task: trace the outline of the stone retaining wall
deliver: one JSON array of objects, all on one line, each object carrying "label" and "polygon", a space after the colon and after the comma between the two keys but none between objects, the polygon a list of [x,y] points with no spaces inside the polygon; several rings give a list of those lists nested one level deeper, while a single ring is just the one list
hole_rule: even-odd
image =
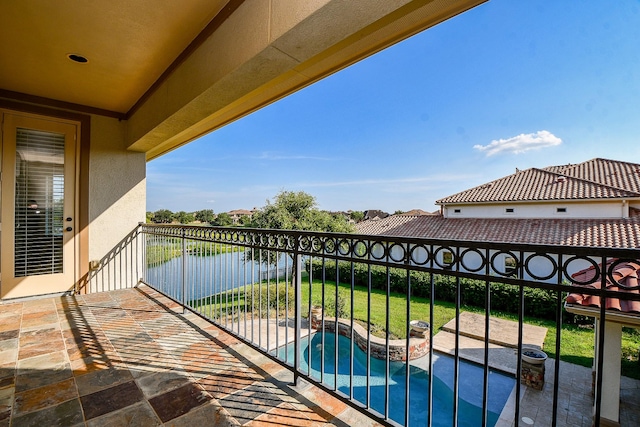
[{"label": "stone retaining wall", "polygon": [[[412,331],[409,341],[409,360],[417,359],[428,354],[429,348],[429,341],[428,334],[417,334]],[[406,339],[389,340],[389,359],[392,361],[406,361]],[[370,346],[371,356],[375,358],[385,360],[386,358],[386,339],[370,335]],[[357,323],[354,323],[353,334],[357,346],[366,353],[367,351],[367,330]],[[349,320],[345,319],[338,319],[338,334],[342,335],[351,339],[351,325]],[[328,332],[335,332],[335,318],[324,317],[324,329]],[[321,330],[322,326],[322,317],[317,315],[312,315],[311,327],[317,330]]]}]

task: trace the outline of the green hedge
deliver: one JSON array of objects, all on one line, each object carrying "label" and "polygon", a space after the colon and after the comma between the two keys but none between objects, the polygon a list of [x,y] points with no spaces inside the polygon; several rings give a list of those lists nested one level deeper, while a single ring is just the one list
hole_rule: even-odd
[{"label": "green hedge", "polygon": [[[524,315],[548,319],[555,319],[557,293],[553,291],[525,287],[524,292]],[[517,314],[519,301],[518,286],[491,282],[491,309]],[[464,278],[460,278],[461,300],[462,305],[485,307],[485,295],[486,289],[484,281]],[[455,302],[456,298],[456,277],[441,275],[434,275],[435,300]],[[431,273],[410,271],[412,296],[431,298],[430,291]],[[391,292],[406,293],[406,287],[408,270],[396,268],[389,268],[389,283]],[[373,289],[387,291],[387,268],[379,266],[371,266],[371,285]],[[369,279],[369,270],[367,265],[361,264],[354,264],[354,285],[367,287]],[[341,261],[338,265],[340,283],[350,283],[351,271],[351,263]],[[306,269],[314,279],[322,279],[323,269],[322,263],[318,260],[312,263],[306,262]],[[325,280],[336,281],[336,262],[325,264],[324,268]]]},{"label": "green hedge", "polygon": [[294,288],[284,283],[282,283],[277,286],[273,284],[257,286],[253,289],[253,294],[250,290],[244,294],[245,299],[249,312],[253,308],[256,312],[260,309],[262,310],[264,315],[266,316],[267,307],[271,310],[279,309],[280,310],[284,310],[288,301],[290,310],[294,308],[295,300]]}]

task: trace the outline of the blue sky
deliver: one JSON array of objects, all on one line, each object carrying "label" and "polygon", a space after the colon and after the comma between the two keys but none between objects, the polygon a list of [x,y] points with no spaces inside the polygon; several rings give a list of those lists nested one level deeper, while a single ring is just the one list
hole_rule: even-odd
[{"label": "blue sky", "polygon": [[436,210],[435,200],[526,168],[581,162],[597,156],[640,163],[640,2],[636,0],[521,0],[493,0],[402,42],[267,107],[147,164],[147,211],[213,209],[216,213],[263,206],[281,190],[304,191],[316,196],[320,208],[330,210]]}]

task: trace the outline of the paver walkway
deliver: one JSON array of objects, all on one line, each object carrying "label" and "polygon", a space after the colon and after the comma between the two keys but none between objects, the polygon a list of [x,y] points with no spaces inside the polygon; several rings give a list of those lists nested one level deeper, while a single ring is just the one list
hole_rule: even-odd
[{"label": "paver walkway", "polygon": [[[517,354],[515,350],[518,344],[518,322],[490,317],[489,322],[489,366],[508,373],[515,374],[517,366]],[[459,318],[460,333],[459,340],[459,353],[462,358],[480,364],[484,364],[485,315],[468,312],[461,312]],[[455,340],[456,321],[452,318],[434,337],[434,350],[453,355],[456,347]],[[542,349],[547,331],[547,328],[531,325],[523,324],[523,346],[529,346]]]},{"label": "paver walkway", "polygon": [[191,312],[183,316],[177,304],[146,286],[134,289],[67,297],[38,299],[0,305],[0,426],[196,426],[205,425],[228,426],[270,426],[375,425],[371,420],[315,387],[302,383],[297,387],[291,387],[292,373]]},{"label": "paver walkway", "polygon": [[[591,368],[581,366],[561,361],[558,376],[560,380],[558,387],[558,409],[556,421],[558,427],[591,427],[593,398],[591,392]],[[546,360],[545,383],[543,389],[538,391],[520,384],[520,419],[515,421],[515,387],[500,416],[497,427],[520,427],[541,426],[546,427],[552,425],[555,373],[555,360],[550,358]],[[507,373],[516,374],[517,361],[518,323],[502,319],[490,318],[489,366]],[[464,311],[460,316],[459,354],[461,358],[484,365],[485,316]],[[621,384],[620,425],[631,427],[640,426],[640,381],[622,377]],[[451,319],[434,337],[434,350],[454,355],[455,350],[455,319]],[[523,345],[542,348],[547,330],[538,326],[523,324]]]},{"label": "paver walkway", "polygon": [[[519,327],[518,322],[493,317],[489,317],[489,342],[503,346],[517,348]],[[481,314],[469,312],[462,312],[459,317],[460,335],[481,340],[484,340],[486,334],[485,329],[485,316]],[[524,323],[523,326],[523,346],[536,347],[542,349],[547,332],[547,328]],[[441,329],[450,332],[455,332],[456,319],[452,319]]]}]

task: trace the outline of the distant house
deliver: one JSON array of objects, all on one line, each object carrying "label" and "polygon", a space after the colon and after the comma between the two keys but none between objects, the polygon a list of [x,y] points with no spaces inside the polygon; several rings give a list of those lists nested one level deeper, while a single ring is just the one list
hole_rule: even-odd
[{"label": "distant house", "polygon": [[233,222],[233,224],[237,224],[240,223],[242,217],[247,217],[250,219],[255,211],[255,209],[251,211],[244,209],[239,209],[237,210],[233,210],[228,212],[228,214],[231,218]]},{"label": "distant house", "polygon": [[[595,159],[575,165],[555,166],[542,169],[528,169],[441,199],[436,202],[442,207],[439,215],[394,215],[374,221],[364,221],[356,225],[357,233],[386,236],[417,237],[435,239],[594,247],[640,248],[640,164],[603,159]],[[512,266],[514,260],[505,254],[502,261],[506,270]],[[575,263],[575,271],[590,265]],[[441,252],[441,257],[445,257],[447,253]]]},{"label": "distant house", "polygon": [[528,169],[455,194],[436,201],[441,207],[440,215],[394,215],[372,223],[365,221],[357,225],[357,230],[362,233],[369,234],[496,242],[567,245],[601,247],[640,248],[640,164],[604,159],[594,159],[579,164]]},{"label": "distant house", "polygon": [[367,210],[365,211],[364,212],[364,216],[363,221],[370,220],[377,220],[389,217],[389,213],[379,210]]},{"label": "distant house", "polygon": [[640,209],[640,164],[597,158],[579,164],[547,167],[543,169],[531,168],[452,195],[436,201],[441,207],[441,212],[445,218],[575,218],[629,218],[631,209]]}]

